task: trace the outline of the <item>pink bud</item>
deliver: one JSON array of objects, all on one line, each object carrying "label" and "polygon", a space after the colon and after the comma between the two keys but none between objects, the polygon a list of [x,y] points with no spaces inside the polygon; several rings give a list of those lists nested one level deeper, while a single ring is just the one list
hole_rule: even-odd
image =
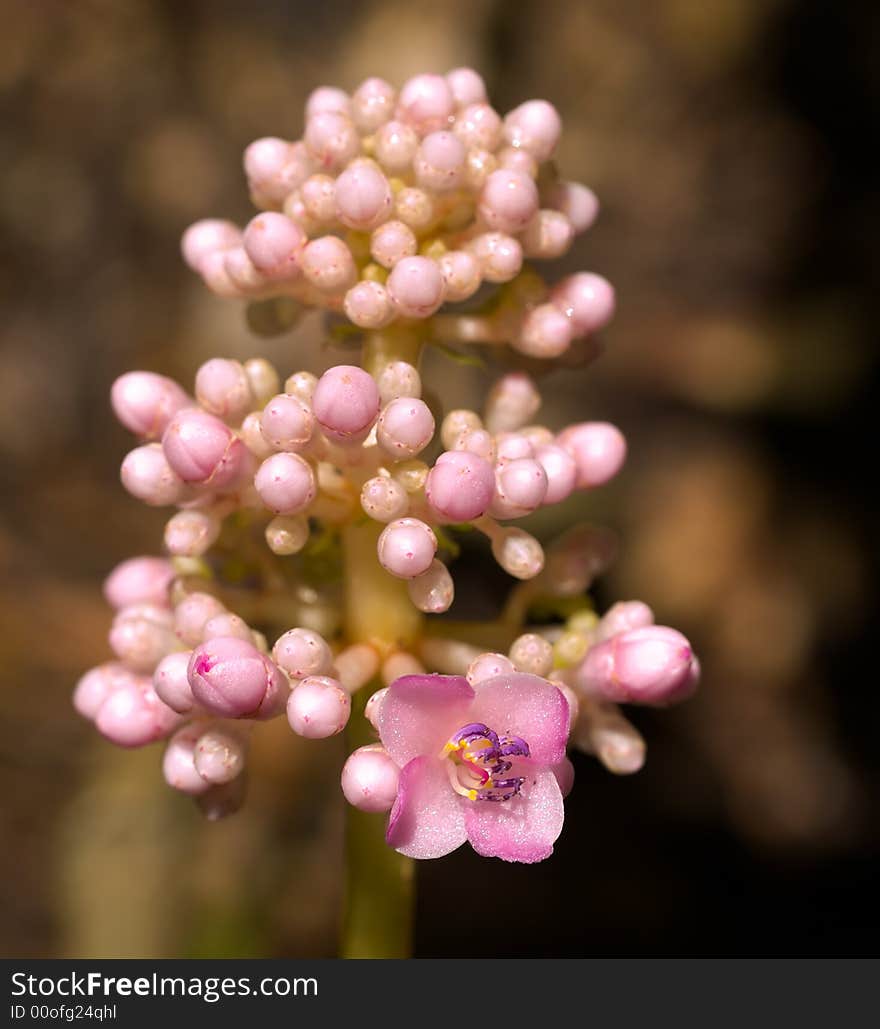
[{"label": "pink bud", "polygon": [[501,432],[496,437],[497,454],[496,461],[499,466],[511,461],[534,457],[534,448],[529,438],[525,433],[517,432]]},{"label": "pink bud", "polygon": [[526,257],[540,259],[554,259],[563,256],[570,248],[574,239],[574,230],[572,224],[565,215],[553,210],[540,210],[531,220],[519,237]]},{"label": "pink bud", "polygon": [[98,711],[94,722],[99,732],[112,742],[123,747],[139,747],[167,737],[179,724],[181,718],[158,698],[148,677],[138,676],[119,684],[118,688],[112,690]]},{"label": "pink bud", "polygon": [[387,476],[377,476],[366,481],[361,490],[360,500],[362,508],[369,517],[377,521],[386,523],[405,516],[409,508],[409,498],[403,487],[395,480]]},{"label": "pink bud", "polygon": [[434,419],[429,408],[422,400],[415,398],[399,398],[391,401],[382,411],[377,422],[377,439],[380,446],[397,461],[413,457],[422,451],[432,440],[435,426]]},{"label": "pink bud", "polygon": [[173,711],[183,714],[190,713],[195,705],[188,679],[188,668],[191,652],[187,650],[173,652],[165,656],[158,664],[153,674],[153,686],[160,699]]},{"label": "pink bud", "polygon": [[232,251],[215,251],[205,255],[201,263],[200,270],[204,283],[215,295],[226,298],[239,298],[245,295],[240,286],[232,280],[226,268],[227,255]]},{"label": "pink bud", "polygon": [[217,219],[205,219],[194,223],[184,232],[181,242],[181,250],[185,261],[194,271],[200,271],[205,258],[210,254],[227,250],[240,244],[241,240],[241,230],[231,222]]},{"label": "pink bud", "polygon": [[409,126],[397,121],[390,121],[383,125],[377,132],[374,143],[374,150],[376,158],[385,169],[393,173],[405,172],[410,168],[418,146],[418,134]]},{"label": "pink bud", "polygon": [[305,371],[299,371],[288,377],[284,384],[284,392],[297,398],[309,407],[319,379],[312,373]]},{"label": "pink bud", "polygon": [[583,489],[603,485],[617,474],[626,459],[626,440],[616,427],[607,422],[586,422],[567,427],[557,438],[558,444],[567,450],[575,459],[578,471],[577,488]]},{"label": "pink bud", "polygon": [[159,443],[150,443],[132,450],[123,460],[120,471],[121,482],[127,491],[150,506],[166,506],[177,503],[186,496],[187,492],[184,482],[169,464],[163,449]]},{"label": "pink bud", "polygon": [[617,602],[604,614],[596,628],[595,635],[597,642],[601,642],[621,633],[654,624],[654,614],[649,606],[640,601]]},{"label": "pink bud", "polygon": [[269,457],[260,465],[254,480],[256,490],[266,507],[278,514],[293,515],[305,510],[314,500],[317,492],[316,482],[311,465],[297,454],[283,452]]},{"label": "pink bud", "polygon": [[323,292],[328,293],[340,293],[345,291],[357,281],[357,269],[351,251],[344,241],[335,236],[329,235],[311,241],[305,247],[301,256],[301,262],[303,273],[310,283]]},{"label": "pink bud", "polygon": [[359,443],[364,439],[375,422],[379,412],[379,393],[375,382],[369,374],[357,366],[340,365],[330,369],[321,376],[312,399],[314,415],[327,437],[339,443]]},{"label": "pink bud", "polygon": [[360,148],[360,140],[353,124],[347,115],[334,111],[319,111],[308,118],[303,139],[308,153],[323,169],[334,170],[342,168],[357,155]]},{"label": "pink bud", "polygon": [[537,178],[539,171],[538,162],[529,152],[523,149],[509,146],[501,148],[496,154],[498,167],[507,171],[523,175],[533,181]]},{"label": "pink bud", "polygon": [[444,518],[452,522],[467,522],[479,517],[488,510],[494,492],[494,470],[487,461],[475,454],[464,451],[448,451],[440,455],[429,473],[425,488],[426,498],[431,508]]},{"label": "pink bud", "polygon": [[518,241],[506,234],[491,231],[475,237],[469,245],[469,249],[473,252],[480,264],[483,277],[488,281],[494,283],[505,283],[516,277],[522,268],[522,248]]},{"label": "pink bud", "polygon": [[211,784],[199,775],[194,762],[196,742],[205,729],[203,725],[196,723],[183,727],[169,740],[163,756],[162,767],[163,776],[170,787],[195,797],[207,791]]},{"label": "pink bud", "polygon": [[571,454],[562,447],[554,444],[547,444],[536,448],[536,459],[542,466],[547,477],[547,490],[543,502],[546,505],[558,503],[566,499],[575,489],[577,478],[577,463]]},{"label": "pink bud", "polygon": [[210,713],[223,717],[236,718],[248,717],[262,718],[271,717],[279,712],[287,695],[287,682],[282,672],[250,642],[231,637],[213,638],[195,648],[189,661],[188,676],[195,700]]},{"label": "pink bud", "polygon": [[498,159],[493,153],[485,149],[468,149],[465,171],[465,182],[468,188],[475,193],[479,193],[490,175],[499,167]]},{"label": "pink bud", "polygon": [[168,606],[168,591],[175,574],[170,562],[163,558],[145,556],[128,559],[116,566],[104,582],[103,590],[105,598],[112,607],[118,609],[134,604],[143,603]]},{"label": "pink bud", "polygon": [[549,206],[564,214],[571,223],[575,233],[579,234],[589,229],[594,222],[599,212],[599,202],[593,191],[580,183],[564,182],[559,182],[550,190],[548,198]]},{"label": "pink bud", "polygon": [[380,745],[367,745],[356,750],[349,756],[342,770],[341,782],[343,794],[348,802],[360,810],[370,812],[382,812],[390,810],[396,798],[400,770],[393,760]]},{"label": "pink bud", "polygon": [[480,287],[482,279],[482,271],[481,266],[475,255],[465,250],[450,250],[437,259],[445,285],[445,299],[451,302],[458,302],[466,299],[473,295]]},{"label": "pink bud", "polygon": [[244,155],[244,169],[251,191],[258,206],[280,206],[291,192],[300,186],[313,170],[313,163],[301,142],[292,144],[274,137],[266,137],[255,141],[246,148]]},{"label": "pink bud", "polygon": [[471,662],[466,673],[466,678],[471,685],[493,678],[514,673],[515,669],[513,664],[505,655],[490,652],[481,654]]},{"label": "pink bud", "polygon": [[301,399],[294,395],[285,393],[275,396],[268,402],[260,416],[260,429],[263,437],[275,450],[295,452],[306,446],[312,438],[314,427],[314,418],[310,409]]},{"label": "pink bud", "polygon": [[303,679],[291,692],[287,704],[287,714],[290,725],[294,732],[301,736],[312,739],[322,739],[338,734],[347,724],[350,714],[350,698],[337,680],[326,676],[310,676]]},{"label": "pink bud", "polygon": [[319,223],[326,224],[334,220],[336,211],[335,200],[335,181],[332,177],[322,174],[318,174],[309,177],[300,189],[300,197],[304,208],[310,218]]},{"label": "pink bud", "polygon": [[188,646],[196,646],[202,641],[205,624],[212,618],[226,610],[221,601],[212,595],[204,592],[196,592],[186,595],[174,608],[174,630],[178,638]]},{"label": "pink bud", "polygon": [[698,670],[690,644],[682,634],[668,627],[651,625],[624,632],[592,647],[576,671],[576,684],[588,693],[600,695],[613,702],[664,705],[684,699],[696,689]]},{"label": "pink bud", "polygon": [[371,255],[375,261],[384,267],[390,269],[394,267],[401,259],[415,255],[418,248],[416,237],[410,228],[399,220],[392,220],[384,223],[374,230],[370,241]]},{"label": "pink bud", "polygon": [[136,672],[152,672],[163,656],[175,647],[176,641],[172,632],[173,616],[167,608],[149,604],[137,604],[122,609],[116,614],[109,635],[109,642],[112,650],[125,665]]},{"label": "pink bud", "polygon": [[119,662],[108,662],[87,671],[79,680],[73,693],[73,704],[78,713],[85,718],[93,721],[103,704],[112,692],[121,685],[127,683],[135,678],[134,673]]},{"label": "pink bud", "polygon": [[437,549],[437,539],[430,527],[420,520],[407,517],[395,521],[386,526],[379,538],[377,549],[379,562],[388,572],[399,578],[410,579],[425,572],[431,565]]},{"label": "pink bud", "polygon": [[485,429],[469,429],[462,432],[454,442],[452,449],[458,451],[466,451],[477,455],[491,464],[495,462],[497,455],[497,448],[494,436]]},{"label": "pink bud", "polygon": [[383,285],[370,281],[361,281],[346,293],[343,303],[344,312],[350,321],[362,328],[373,329],[384,327],[392,321],[395,313],[393,304],[387,291]]},{"label": "pink bud", "polygon": [[299,261],[306,238],[301,228],[286,215],[270,211],[258,215],[249,222],[244,231],[243,246],[255,267],[266,276],[276,281],[289,280],[299,274]]},{"label": "pink bud", "polygon": [[579,524],[572,527],[553,543],[548,552],[546,573],[544,579],[554,596],[573,597],[586,591],[597,576],[605,572],[616,556],[617,545],[615,535],[608,530],[585,524]]},{"label": "pink bud", "polygon": [[570,318],[576,336],[583,336],[599,330],[610,321],[615,309],[615,291],[609,282],[601,276],[583,272],[571,276],[561,281],[552,292],[551,301]]},{"label": "pink bud", "polygon": [[485,102],[477,102],[466,107],[457,114],[453,128],[454,132],[466,147],[493,152],[501,139],[501,119],[495,110]]},{"label": "pink bud", "polygon": [[362,133],[373,133],[388,121],[392,117],[396,99],[395,89],[387,82],[381,78],[371,77],[360,84],[352,96],[351,113],[356,128]]},{"label": "pink bud", "polygon": [[378,720],[381,704],[388,692],[387,686],[378,690],[371,695],[367,701],[364,711],[364,715],[374,729],[378,732]]},{"label": "pink bud", "polygon": [[437,262],[427,257],[414,256],[403,259],[395,265],[387,280],[387,289],[396,308],[404,317],[417,318],[427,318],[443,304],[445,287],[443,277]]},{"label": "pink bud", "polygon": [[422,74],[409,79],[404,85],[400,93],[397,115],[400,119],[413,127],[422,135],[448,127],[455,109],[455,100],[449,85],[441,75]]},{"label": "pink bud", "polygon": [[457,439],[464,433],[469,430],[482,428],[482,421],[477,413],[468,409],[454,409],[447,413],[442,422],[440,435],[442,443],[447,450],[454,450]]},{"label": "pink bud", "polygon": [[462,67],[451,70],[445,77],[454,99],[456,106],[460,107],[485,101],[487,96],[485,84],[480,74],[471,68]]},{"label": "pink bud", "polygon": [[196,772],[209,784],[218,785],[228,783],[240,775],[244,768],[246,753],[245,742],[239,735],[230,729],[215,727],[203,731],[196,741],[193,756]]},{"label": "pink bud", "polygon": [[479,212],[488,226],[495,230],[510,233],[520,232],[526,227],[537,211],[539,202],[537,189],[532,179],[521,173],[500,168],[489,176],[480,195]]},{"label": "pink bud", "polygon": [[198,557],[205,553],[218,539],[222,526],[220,518],[208,511],[197,509],[180,510],[168,520],[164,533],[164,541],[169,554],[178,557]]},{"label": "pink bud", "polygon": [[466,157],[466,151],[464,145],[456,135],[446,130],[432,133],[425,137],[418,149],[413,162],[413,168],[417,182],[422,188],[436,192],[448,192],[457,189],[462,181]]},{"label": "pink bud", "polygon": [[176,414],[168,426],[162,438],[162,448],[170,466],[184,482],[204,484],[219,489],[235,485],[250,470],[251,458],[243,442],[218,418],[198,408],[186,408]]},{"label": "pink bud", "polygon": [[525,355],[541,359],[552,359],[560,356],[568,350],[574,337],[574,328],[571,320],[560,307],[552,303],[545,303],[532,308],[525,316],[518,335],[511,342],[513,347]]},{"label": "pink bud", "polygon": [[124,374],[115,380],[111,389],[111,403],[116,417],[130,431],[147,440],[159,439],[173,416],[178,410],[191,404],[191,400],[180,386],[170,378],[143,371],[135,371]]},{"label": "pink bud", "polygon": [[448,610],[454,600],[454,582],[445,564],[435,558],[428,569],[421,574],[409,580],[408,585],[409,597],[417,609],[426,613],[441,613]]},{"label": "pink bud", "polygon": [[371,230],[387,219],[392,211],[392,196],[390,187],[386,178],[378,169],[368,164],[352,166],[342,173],[336,181],[335,195],[337,216],[344,225],[355,230],[366,231]]},{"label": "pink bud", "polygon": [[545,100],[531,100],[522,104],[509,113],[504,120],[504,137],[511,146],[524,149],[534,156],[537,161],[545,161],[552,155],[561,133],[561,120],[555,108]]},{"label": "pink bud", "polygon": [[268,277],[258,270],[242,245],[224,252],[224,269],[229,279],[239,291],[242,296],[257,296],[266,291],[269,284]]},{"label": "pink bud", "polygon": [[299,627],[286,631],[276,642],[272,652],[273,659],[293,679],[300,679],[310,676],[320,676],[329,671],[333,662],[333,656],[329,646],[320,634],[310,629]]},{"label": "pink bud", "polygon": [[228,611],[224,611],[210,618],[205,624],[202,635],[204,642],[219,637],[233,637],[254,643],[254,634],[245,621],[239,616]]},{"label": "pink bud", "polygon": [[553,649],[551,644],[541,636],[535,633],[526,633],[517,638],[511,646],[509,653],[510,659],[517,671],[535,675],[541,677],[545,677],[550,673],[553,666]]},{"label": "pink bud", "polygon": [[234,424],[238,424],[253,405],[254,399],[249,380],[243,365],[238,361],[219,358],[214,358],[200,366],[195,379],[195,393],[197,401],[207,412]]},{"label": "pink bud", "polygon": [[350,98],[347,93],[337,87],[321,86],[312,91],[307,99],[305,107],[305,116],[306,120],[321,112],[329,112],[347,115],[350,111],[351,103]]},{"label": "pink bud", "polygon": [[531,377],[521,372],[510,372],[495,382],[487,396],[485,410],[485,422],[488,429],[494,433],[515,431],[529,422],[541,407],[541,397]]},{"label": "pink bud", "polygon": [[540,463],[530,458],[524,458],[507,462],[499,466],[496,471],[496,491],[490,511],[494,517],[505,518],[521,517],[537,509],[543,501],[546,495],[548,483],[546,472]]},{"label": "pink bud", "polygon": [[493,555],[501,567],[509,574],[521,580],[529,580],[538,575],[544,567],[544,553],[540,543],[528,533],[516,527],[503,527],[491,537],[491,547]]}]

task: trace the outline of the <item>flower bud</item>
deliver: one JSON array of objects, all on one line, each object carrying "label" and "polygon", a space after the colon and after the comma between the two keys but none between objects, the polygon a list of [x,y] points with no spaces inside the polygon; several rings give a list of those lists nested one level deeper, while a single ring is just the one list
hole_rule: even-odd
[{"label": "flower bud", "polygon": [[405,489],[394,479],[387,476],[377,476],[366,481],[362,488],[360,498],[361,507],[370,518],[385,523],[404,517],[409,509],[409,497]]},{"label": "flower bud", "polygon": [[330,171],[344,168],[357,154],[360,147],[360,140],[352,122],[346,114],[335,111],[317,111],[307,119],[303,140],[309,155],[324,169]]},{"label": "flower bud", "polygon": [[466,678],[472,686],[485,680],[512,673],[516,670],[512,661],[502,654],[489,652],[480,654],[477,658],[472,661],[467,669]]},{"label": "flower bud", "polygon": [[401,89],[397,110],[397,117],[412,127],[421,135],[448,127],[455,110],[455,101],[451,88],[444,77],[432,74],[420,74],[408,80]]},{"label": "flower bud", "polygon": [[159,443],[150,443],[130,451],[123,460],[120,471],[120,479],[126,490],[136,498],[151,506],[168,506],[176,503],[187,497],[186,485],[169,463],[162,447]]},{"label": "flower bud", "polygon": [[357,282],[358,270],[350,249],[344,241],[333,235],[327,235],[310,241],[302,251],[301,262],[303,272],[307,280],[321,292],[329,294],[336,294],[345,292]]},{"label": "flower bud", "polygon": [[343,303],[343,308],[346,315],[355,325],[367,329],[375,329],[383,327],[391,322],[395,315],[393,302],[385,287],[379,283],[370,281],[361,281],[346,293]]},{"label": "flower bud", "polygon": [[467,106],[457,114],[453,128],[454,132],[466,147],[493,152],[501,139],[501,119],[495,110],[486,102],[477,102]]},{"label": "flower bud", "polygon": [[219,518],[207,511],[196,509],[178,511],[166,524],[164,535],[165,546],[171,555],[185,557],[198,557],[205,553],[216,541],[220,534],[222,524]]},{"label": "flower bud", "polygon": [[146,745],[168,736],[180,722],[180,717],[159,699],[148,677],[134,676],[113,689],[98,711],[95,720],[96,727],[108,740],[120,746],[130,748]]},{"label": "flower bud", "polygon": [[572,224],[564,214],[553,210],[541,210],[536,213],[519,237],[526,257],[545,260],[558,258],[567,253],[573,242],[575,234]]},{"label": "flower bud", "polygon": [[440,434],[443,445],[447,450],[453,450],[457,440],[461,434],[468,430],[481,429],[483,424],[479,416],[473,411],[465,409],[456,409],[449,412],[442,421]]},{"label": "flower bud", "polygon": [[203,725],[196,723],[185,726],[172,736],[165,749],[162,762],[162,770],[164,779],[171,787],[189,795],[196,796],[207,791],[211,784],[200,776],[195,766],[195,746],[204,729]]},{"label": "flower bud", "polygon": [[418,519],[406,517],[395,521],[386,526],[379,538],[377,548],[379,563],[391,574],[402,579],[410,579],[423,573],[432,565],[437,548],[437,540],[435,534],[428,525]]},{"label": "flower bud", "polygon": [[480,74],[471,68],[462,67],[451,70],[445,77],[447,83],[453,96],[455,105],[460,108],[472,104],[485,102],[487,96],[485,84]]},{"label": "flower bud", "polygon": [[244,231],[243,246],[256,269],[264,275],[275,281],[287,281],[299,275],[299,262],[306,238],[301,228],[286,215],[270,211],[258,215],[249,222]]},{"label": "flower bud", "polygon": [[85,718],[93,721],[102,706],[113,690],[134,678],[134,673],[119,662],[108,662],[88,670],[79,680],[73,693],[73,704],[78,713]]},{"label": "flower bud", "polygon": [[205,624],[212,618],[226,610],[221,601],[211,594],[200,592],[187,594],[174,608],[174,630],[178,638],[187,646],[195,646],[202,641]]},{"label": "flower bud", "polygon": [[451,302],[459,302],[469,298],[479,289],[482,281],[482,268],[476,256],[467,250],[450,250],[443,254],[438,260],[445,287],[445,299]]},{"label": "flower bud", "polygon": [[305,545],[308,540],[310,531],[307,518],[302,515],[279,515],[272,519],[267,526],[265,532],[267,544],[273,553],[283,556],[298,553]]},{"label": "flower bud", "polygon": [[349,756],[343,768],[341,778],[342,791],[347,801],[360,810],[368,812],[382,812],[390,810],[396,798],[400,771],[398,767],[381,745],[367,745],[356,750]]},{"label": "flower bud", "polygon": [[272,653],[274,661],[293,679],[302,679],[309,676],[322,676],[331,669],[333,661],[332,651],[322,636],[313,630],[298,627],[287,631],[276,641]]},{"label": "flower bud", "polygon": [[242,773],[244,768],[246,753],[246,745],[239,735],[229,729],[214,727],[203,731],[196,741],[193,755],[195,770],[208,784],[218,785],[230,782]]},{"label": "flower bud", "polygon": [[537,161],[545,161],[553,154],[561,132],[561,120],[557,111],[551,104],[543,100],[531,100],[522,104],[507,114],[504,120],[504,138],[511,146],[525,150],[534,156]]},{"label": "flower bud", "polygon": [[314,417],[309,407],[299,397],[285,393],[273,397],[266,405],[260,417],[260,426],[264,438],[274,450],[295,452],[305,447],[311,439],[314,431]]},{"label": "flower bud", "polygon": [[391,401],[400,397],[409,397],[420,398],[422,390],[420,374],[414,366],[404,361],[391,361],[382,368],[377,377],[377,385],[379,390],[381,403],[385,405]]},{"label": "flower bud", "polygon": [[466,157],[465,147],[459,138],[451,132],[443,130],[431,133],[424,138],[419,146],[413,161],[413,167],[417,184],[424,189],[438,193],[449,192],[458,188],[462,181]]},{"label": "flower bud", "polygon": [[537,509],[542,503],[546,495],[548,482],[546,473],[540,463],[530,458],[523,458],[501,464],[496,471],[496,488],[490,512],[494,517],[505,518],[521,517]]},{"label": "flower bud", "polygon": [[335,189],[336,217],[347,227],[359,231],[370,231],[390,217],[393,205],[392,193],[387,178],[374,166],[367,164],[350,167],[337,178]]},{"label": "flower bud", "polygon": [[386,171],[394,173],[405,172],[409,170],[418,147],[418,136],[411,127],[400,122],[392,120],[383,125],[376,134],[374,142],[374,150],[376,158]]},{"label": "flower bud", "polygon": [[231,222],[217,219],[204,219],[189,226],[182,236],[181,249],[185,262],[195,271],[200,271],[204,259],[210,254],[227,250],[240,244],[241,240],[241,230]]},{"label": "flower bud", "polygon": [[530,422],[541,406],[541,397],[531,377],[521,372],[510,372],[495,382],[488,394],[485,406],[485,423],[488,430],[493,433],[516,431]]},{"label": "flower bud", "polygon": [[305,107],[305,116],[306,120],[319,113],[329,112],[349,115],[351,106],[351,100],[347,93],[336,87],[322,86],[313,90],[307,99]]},{"label": "flower bud", "polygon": [[377,424],[377,439],[380,446],[397,461],[413,457],[422,451],[432,440],[435,426],[434,419],[429,408],[422,400],[415,398],[398,398],[388,403],[379,416]]},{"label": "flower bud", "polygon": [[577,596],[587,590],[595,578],[609,567],[616,556],[617,544],[615,535],[608,530],[588,525],[575,525],[555,541],[548,551],[546,573],[543,578],[553,596],[568,597]]},{"label": "flower bud", "polygon": [[160,439],[169,421],[177,411],[191,404],[191,400],[180,386],[170,378],[144,371],[134,371],[122,375],[115,380],[111,389],[111,403],[116,416],[123,426],[146,440],[156,440]]},{"label": "flower bud", "polygon": [[367,701],[364,711],[364,715],[374,729],[378,732],[378,718],[382,702],[388,691],[387,686],[374,692]]},{"label": "flower bud", "polygon": [[351,115],[358,131],[362,133],[373,133],[392,118],[396,100],[396,92],[388,82],[376,77],[371,77],[360,84],[353,94],[351,100]]},{"label": "flower bud", "polygon": [[408,581],[408,591],[410,598],[417,609],[427,613],[442,613],[449,609],[454,599],[454,586],[452,578],[445,564],[435,558],[425,572]]},{"label": "flower bud", "polygon": [[145,556],[128,559],[117,565],[104,582],[103,590],[106,600],[113,608],[118,609],[140,603],[167,606],[169,589],[174,577],[174,571],[169,561],[163,558]]},{"label": "flower bud", "polygon": [[238,424],[251,408],[254,402],[249,380],[243,365],[237,361],[218,358],[214,358],[201,365],[197,373],[195,383],[195,394],[200,406],[210,413],[233,424]]},{"label": "flower bud", "polygon": [[350,714],[350,697],[337,680],[326,676],[310,676],[301,680],[291,693],[287,703],[287,716],[291,727],[298,735],[312,739],[322,739],[338,734],[347,724]]},{"label": "flower bud", "polygon": [[512,644],[509,653],[510,659],[517,671],[531,674],[544,678],[549,674],[553,666],[553,646],[545,639],[536,633],[528,633],[520,636]]},{"label": "flower bud", "polygon": [[282,672],[250,642],[232,637],[218,637],[197,646],[190,657],[188,676],[195,700],[208,711],[218,716],[230,718],[263,718],[275,716],[282,707],[287,694],[287,682]]},{"label": "flower bud", "polygon": [[375,382],[369,374],[357,366],[339,365],[329,370],[322,375],[315,390],[312,400],[314,414],[323,431],[330,439],[340,443],[359,443],[364,439],[375,422],[379,412],[379,393]]},{"label": "flower bud", "polygon": [[402,258],[414,256],[418,249],[418,242],[411,228],[399,220],[391,220],[383,223],[373,231],[370,242],[370,252],[373,260],[386,269],[392,269]]},{"label": "flower bud", "polygon": [[119,610],[114,619],[109,635],[109,642],[112,650],[125,665],[134,671],[143,673],[152,671],[164,655],[174,648],[176,641],[172,630],[173,616],[167,608],[149,604],[136,604]]},{"label": "flower bud", "polygon": [[532,536],[523,530],[513,527],[505,527],[494,534],[491,540],[492,553],[499,565],[509,574],[521,580],[532,579],[540,573],[544,566],[544,553],[540,543]]},{"label": "flower bud", "polygon": [[543,501],[544,505],[556,504],[566,499],[575,489],[577,478],[577,465],[575,460],[569,452],[560,446],[551,443],[537,447],[534,455],[544,470],[547,477],[547,490]]},{"label": "flower bud", "polygon": [[524,230],[538,210],[539,199],[537,189],[533,180],[523,173],[500,168],[488,177],[480,195],[479,212],[483,220],[492,230],[508,233],[516,233]]},{"label": "flower bud", "polygon": [[495,477],[492,466],[487,461],[475,454],[465,451],[448,451],[440,455],[429,473],[425,486],[426,499],[432,510],[445,519],[453,523],[470,521],[487,512],[493,496]]},{"label": "flower bud", "polygon": [[394,211],[397,218],[417,233],[424,232],[434,223],[436,215],[434,202],[431,195],[423,190],[415,187],[407,187],[399,191],[394,198]]},{"label": "flower bud", "polygon": [[254,480],[256,490],[266,507],[278,514],[295,515],[305,510],[315,500],[317,489],[314,474],[311,465],[298,454],[282,452],[271,456],[260,465]]},{"label": "flower bud", "polygon": [[548,198],[549,206],[562,213],[571,223],[575,233],[579,234],[589,229],[594,222],[599,212],[599,202],[592,190],[579,183],[560,181],[549,192]]},{"label": "flower bud", "polygon": [[251,458],[243,442],[218,418],[198,408],[187,408],[177,413],[168,426],[162,438],[162,448],[169,465],[184,482],[204,484],[219,489],[235,485],[249,469]]},{"label": "flower bud", "polygon": [[506,283],[516,277],[522,269],[522,249],[520,243],[511,236],[500,232],[488,232],[475,237],[469,244],[469,248],[480,264],[482,275],[485,280],[492,283]]},{"label": "flower bud", "polygon": [[601,642],[621,633],[648,626],[654,624],[654,614],[649,606],[640,601],[616,602],[603,616],[596,627],[595,634],[596,642]]},{"label": "flower bud", "polygon": [[621,432],[612,424],[604,422],[587,422],[570,426],[557,436],[557,443],[571,454],[577,465],[577,488],[582,489],[603,485],[617,474],[623,465],[626,455],[626,442]]},{"label": "flower bud", "polygon": [[574,333],[572,321],[560,307],[552,303],[545,303],[532,308],[526,315],[520,328],[519,334],[512,339],[511,344],[516,350],[528,356],[540,359],[552,359],[560,356],[570,348]]},{"label": "flower bud", "polygon": [[388,277],[386,288],[398,312],[405,317],[414,318],[427,318],[443,304],[445,287],[443,277],[437,262],[428,257],[414,256],[405,258],[397,263]]},{"label": "flower bud", "polygon": [[699,671],[690,644],[682,634],[673,629],[662,626],[649,625],[642,628],[626,631],[592,647],[576,671],[576,684],[589,694],[598,695],[615,702],[663,705],[682,700],[696,689]]},{"label": "flower bud", "polygon": [[551,295],[552,303],[570,319],[574,335],[578,337],[590,334],[602,328],[613,316],[615,308],[615,292],[610,283],[601,276],[590,273],[579,273],[565,279],[556,286]]},{"label": "flower bud", "polygon": [[254,634],[248,625],[241,617],[230,612],[226,611],[211,617],[205,624],[203,631],[203,643],[218,637],[232,637],[255,643]]},{"label": "flower bud", "polygon": [[188,679],[188,668],[191,652],[187,650],[168,653],[158,664],[153,674],[153,686],[160,699],[173,711],[183,714],[191,712],[195,705]]}]

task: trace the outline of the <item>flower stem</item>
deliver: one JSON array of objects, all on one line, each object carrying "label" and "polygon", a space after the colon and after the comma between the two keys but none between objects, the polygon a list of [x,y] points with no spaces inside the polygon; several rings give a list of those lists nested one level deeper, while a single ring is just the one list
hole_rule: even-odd
[{"label": "flower stem", "polygon": [[[345,903],[340,956],[346,958],[398,958],[410,955],[415,891],[412,861],[390,848],[384,840],[385,819],[377,814],[369,814],[348,806],[346,828],[346,874]],[[346,605],[345,620],[348,641],[370,643],[384,657],[398,649],[409,649],[420,632],[421,614],[412,606],[404,583],[388,575],[376,560],[376,543],[381,526],[373,522],[346,527],[343,536]],[[363,712],[367,698],[377,684],[362,688],[353,698],[353,710],[346,733],[349,750],[376,741]]]}]

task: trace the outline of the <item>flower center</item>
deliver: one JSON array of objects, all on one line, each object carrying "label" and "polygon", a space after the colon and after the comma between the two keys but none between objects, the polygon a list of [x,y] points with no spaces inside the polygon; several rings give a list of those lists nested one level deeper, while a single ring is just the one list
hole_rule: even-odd
[{"label": "flower center", "polygon": [[499,735],[482,723],[471,723],[458,730],[445,745],[441,756],[447,759],[447,769],[453,790],[470,800],[507,801],[518,794],[525,780],[525,776],[509,775],[513,765],[511,758],[530,756],[529,745],[516,735]]}]

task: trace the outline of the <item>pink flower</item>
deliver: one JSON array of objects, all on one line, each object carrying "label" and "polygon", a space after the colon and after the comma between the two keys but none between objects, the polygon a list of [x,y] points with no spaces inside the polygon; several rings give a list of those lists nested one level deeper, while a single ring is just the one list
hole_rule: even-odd
[{"label": "pink flower", "polygon": [[532,864],[549,856],[564,824],[563,799],[553,766],[564,765],[570,710],[561,692],[545,680],[530,674],[509,673],[472,685],[462,676],[406,675],[390,685],[379,710],[378,725],[382,745],[401,770],[396,800],[389,818],[385,840],[401,853],[416,858],[441,858],[468,840],[479,855]]}]

